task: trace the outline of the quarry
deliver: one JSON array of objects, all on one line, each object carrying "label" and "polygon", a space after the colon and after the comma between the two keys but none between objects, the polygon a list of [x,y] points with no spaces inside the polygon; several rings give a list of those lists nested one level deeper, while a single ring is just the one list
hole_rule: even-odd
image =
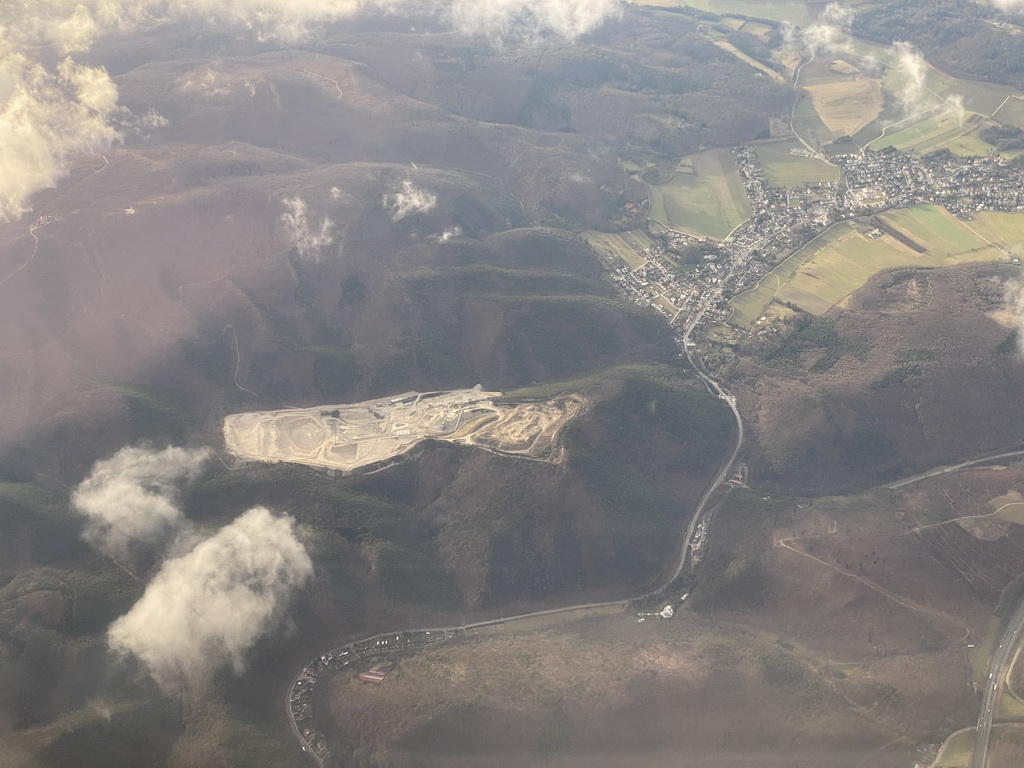
[{"label": "quarry", "polygon": [[575,394],[544,401],[513,404],[499,401],[503,394],[477,388],[424,393],[410,392],[381,400],[372,400],[351,404],[233,414],[225,418],[223,430],[227,451],[241,460],[296,463],[345,472],[378,468],[393,461],[427,439],[481,447],[494,452],[550,462],[558,461],[562,455],[556,438],[564,425],[585,408],[585,399]]}]

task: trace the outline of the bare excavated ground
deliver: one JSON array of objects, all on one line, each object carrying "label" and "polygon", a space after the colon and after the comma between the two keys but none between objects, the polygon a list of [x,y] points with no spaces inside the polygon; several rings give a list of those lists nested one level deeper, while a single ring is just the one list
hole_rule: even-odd
[{"label": "bare excavated ground", "polygon": [[228,415],[224,421],[224,438],[227,451],[244,460],[282,461],[346,471],[372,467],[394,459],[428,439],[478,446],[500,453],[539,460],[556,461],[555,443],[559,430],[586,405],[580,396],[562,397],[552,401],[519,405],[495,404],[501,393],[485,392],[478,388],[432,393],[407,393],[394,397],[347,405],[326,405],[313,408]]}]

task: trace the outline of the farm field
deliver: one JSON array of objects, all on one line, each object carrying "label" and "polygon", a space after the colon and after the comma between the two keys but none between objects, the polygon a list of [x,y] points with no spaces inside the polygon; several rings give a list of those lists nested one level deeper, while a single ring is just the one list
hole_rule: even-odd
[{"label": "farm field", "polygon": [[941,257],[955,256],[986,248],[990,245],[940,206],[928,205],[921,205],[911,208],[900,209],[884,213],[881,217],[884,221],[922,245],[926,247],[930,256]]},{"label": "farm field", "polygon": [[[617,260],[623,261],[634,269],[641,267],[647,261],[640,250],[645,247],[649,247],[650,241],[646,234],[634,232],[620,233],[608,233],[589,230],[580,234],[608,265],[618,267]],[[643,239],[638,239],[637,235],[642,235]]]},{"label": "farm field", "polygon": [[1004,124],[1024,130],[1024,99],[1018,97],[1009,99],[993,114],[993,118]]},{"label": "farm field", "polygon": [[1021,250],[1024,246],[1024,212],[978,212],[973,214],[974,218],[968,225],[981,235],[995,242],[1000,242],[1013,249]]},{"label": "farm field", "polygon": [[812,183],[830,181],[838,181],[840,176],[838,167],[830,165],[818,159],[797,154],[792,154],[793,149],[803,150],[803,146],[797,139],[767,141],[753,145],[769,183],[779,186],[792,187]]},{"label": "farm field", "polygon": [[806,96],[799,101],[794,109],[792,129],[795,133],[813,146],[819,147],[831,143],[836,137],[823,122],[816,111],[811,96]]},{"label": "farm field", "polygon": [[962,148],[975,150],[972,154],[986,154],[994,148],[981,140],[975,132],[984,127],[986,119],[978,115],[972,115],[962,121],[956,110],[948,109],[933,116],[882,136],[869,144],[870,148],[877,150],[892,146],[904,151],[912,151],[925,152],[954,144],[959,140]]},{"label": "farm field", "polygon": [[777,21],[787,21],[800,26],[806,26],[813,20],[806,3],[799,0],[632,0],[638,4],[659,7],[670,7],[687,6],[701,10],[722,14],[730,14]]},{"label": "farm field", "polygon": [[866,283],[871,276],[884,269],[902,266],[940,267],[969,262],[1002,260],[1003,255],[997,248],[990,246],[943,210],[932,206],[920,206],[884,214],[883,220],[924,247],[926,251],[920,254],[887,234],[871,240],[866,235],[863,226],[847,222],[837,225],[807,245],[762,278],[754,289],[733,298],[733,325],[750,326],[773,300],[791,303],[813,314],[821,314]]},{"label": "farm field", "polygon": [[730,320],[730,324],[748,327],[763,314],[765,309],[775,298],[777,294],[792,278],[799,269],[821,248],[826,247],[845,234],[853,226],[845,223],[831,228],[807,245],[790,256],[763,277],[754,288],[737,295],[730,302],[733,310]]},{"label": "farm field", "polygon": [[856,78],[803,86],[809,93],[815,110],[823,123],[836,136],[851,135],[875,119],[881,111],[883,103],[881,84],[876,80],[860,76]]},{"label": "farm field", "polygon": [[968,729],[955,734],[948,740],[937,759],[933,764],[934,768],[963,768],[969,764],[974,750],[976,733],[974,729]]},{"label": "farm field", "polygon": [[730,150],[726,147],[699,153],[683,159],[671,181],[660,185],[649,185],[651,204],[649,218],[667,228],[685,232],[697,236],[722,240],[737,226],[751,215],[748,199]]}]

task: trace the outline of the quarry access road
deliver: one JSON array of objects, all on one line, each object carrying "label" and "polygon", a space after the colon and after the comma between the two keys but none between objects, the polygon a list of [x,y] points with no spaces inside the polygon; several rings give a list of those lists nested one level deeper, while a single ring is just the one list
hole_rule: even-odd
[{"label": "quarry access road", "polygon": [[978,723],[975,747],[970,768],[986,768],[987,754],[991,731],[998,701],[999,693],[1024,628],[1024,600],[1022,600],[1004,632],[999,645],[990,663],[988,679],[986,681]]}]

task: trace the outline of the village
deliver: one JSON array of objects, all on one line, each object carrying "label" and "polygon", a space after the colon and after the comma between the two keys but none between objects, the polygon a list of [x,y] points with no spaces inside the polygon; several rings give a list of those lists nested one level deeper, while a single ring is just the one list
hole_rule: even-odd
[{"label": "village", "polygon": [[[734,147],[733,153],[753,214],[720,243],[671,230],[652,235],[655,244],[649,248],[635,248],[645,261],[639,267],[618,266],[612,276],[622,293],[640,305],[648,305],[665,317],[677,333],[677,345],[684,348],[692,331],[727,322],[731,313],[729,299],[752,286],[781,260],[836,223],[922,203],[940,204],[962,221],[970,221],[973,211],[1024,212],[1024,174],[1015,164],[999,157],[959,157],[943,151],[920,157],[891,149],[833,155],[828,161],[840,168],[841,180],[788,188],[769,184],[753,147]],[[735,340],[743,334],[733,328],[729,339]]]}]

